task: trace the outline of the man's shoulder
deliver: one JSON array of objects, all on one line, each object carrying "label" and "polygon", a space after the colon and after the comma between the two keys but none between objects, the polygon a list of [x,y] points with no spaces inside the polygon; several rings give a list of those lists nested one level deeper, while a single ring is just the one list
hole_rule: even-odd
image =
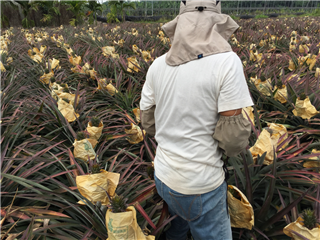
[{"label": "man's shoulder", "polygon": [[151,65],[162,65],[167,63],[165,61],[167,53],[164,54],[156,58]]},{"label": "man's shoulder", "polygon": [[232,51],[228,51],[230,52],[226,52],[215,54],[208,56],[210,58],[215,58],[219,59],[220,62],[222,59],[222,62],[225,58],[225,60],[236,59],[240,59],[238,55],[234,52]]}]

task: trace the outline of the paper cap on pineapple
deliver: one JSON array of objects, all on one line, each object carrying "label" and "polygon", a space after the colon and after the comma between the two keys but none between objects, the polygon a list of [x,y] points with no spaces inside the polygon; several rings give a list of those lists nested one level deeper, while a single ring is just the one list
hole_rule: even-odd
[{"label": "paper cap on pineapple", "polygon": [[173,20],[162,26],[163,31],[165,32],[170,39],[172,45],[166,56],[166,64],[173,66],[177,66],[188,62],[197,59],[215,54],[233,51],[228,41],[230,37],[240,26],[229,16],[221,13],[221,1],[207,0],[197,1],[183,1],[181,2],[179,15]]}]

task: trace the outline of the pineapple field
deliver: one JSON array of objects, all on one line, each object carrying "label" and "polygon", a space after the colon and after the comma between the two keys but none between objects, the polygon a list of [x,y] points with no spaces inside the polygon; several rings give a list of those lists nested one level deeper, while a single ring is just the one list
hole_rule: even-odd
[{"label": "pineapple field", "polygon": [[[168,51],[170,47],[170,41],[161,29],[162,23],[123,23],[24,29],[20,28],[2,29],[1,38],[1,239],[132,239],[125,235],[123,228],[114,225],[122,219],[133,219],[135,239],[162,239],[162,234],[175,216],[169,216],[167,206],[157,193],[153,177],[153,162],[156,152],[157,144],[154,138],[147,135],[141,126],[139,104],[141,91],[149,67],[155,59]],[[242,114],[252,122],[252,132],[247,149],[237,157],[225,158],[231,176],[228,182],[228,202],[234,239],[252,240],[269,239],[320,239],[320,88],[320,38],[319,17],[238,20],[240,27],[229,40],[230,45],[241,59],[254,106],[243,109]]]}]

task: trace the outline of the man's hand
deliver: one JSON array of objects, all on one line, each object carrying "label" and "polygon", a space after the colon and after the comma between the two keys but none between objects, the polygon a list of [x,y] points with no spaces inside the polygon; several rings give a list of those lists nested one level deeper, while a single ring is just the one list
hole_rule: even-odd
[{"label": "man's hand", "polygon": [[231,110],[218,113],[222,116],[235,116],[241,114],[241,110],[243,109],[238,109],[234,110]]}]

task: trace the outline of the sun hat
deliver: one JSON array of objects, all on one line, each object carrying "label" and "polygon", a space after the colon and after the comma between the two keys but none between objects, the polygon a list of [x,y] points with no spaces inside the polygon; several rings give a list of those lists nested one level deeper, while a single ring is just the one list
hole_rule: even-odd
[{"label": "sun hat", "polygon": [[171,47],[166,56],[166,63],[171,66],[177,66],[193,60],[202,58],[210,55],[232,51],[232,49],[228,41],[230,37],[240,26],[229,16],[221,13],[221,1],[205,0],[189,0],[189,1],[181,1],[179,14],[175,19],[163,25],[162,29],[170,39],[171,43]]}]

